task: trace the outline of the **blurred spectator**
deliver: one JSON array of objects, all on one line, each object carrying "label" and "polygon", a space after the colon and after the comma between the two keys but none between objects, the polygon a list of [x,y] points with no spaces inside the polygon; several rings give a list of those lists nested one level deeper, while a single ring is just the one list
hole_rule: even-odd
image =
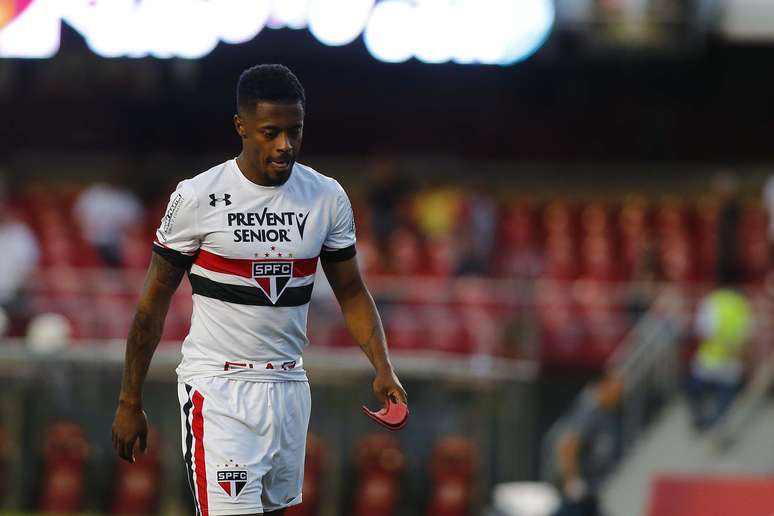
[{"label": "blurred spectator", "polygon": [[692,362],[688,382],[688,396],[694,425],[697,430],[705,430],[719,421],[731,405],[742,385],[745,373],[745,363],[752,326],[752,316],[751,307],[746,297],[738,288],[738,271],[729,265],[719,272],[719,279],[717,288],[708,294],[699,304],[696,319],[696,332],[701,342]]},{"label": "blurred spectator", "polygon": [[414,197],[414,212],[419,229],[432,241],[455,234],[462,206],[462,195],[457,188],[450,186],[435,185],[424,189]]},{"label": "blurred spectator", "polygon": [[720,420],[730,407],[742,385],[745,372],[745,356],[752,327],[752,313],[750,304],[739,288],[742,279],[741,274],[738,232],[740,228],[741,208],[737,193],[737,184],[734,176],[724,173],[713,177],[713,189],[720,203],[717,234],[716,287],[699,302],[696,319],[696,333],[701,341],[690,368],[687,391],[694,427],[698,430],[708,429]]},{"label": "blurred spectator", "polygon": [[87,241],[91,243],[99,252],[105,264],[111,267],[116,267],[122,264],[122,244],[123,234],[126,229],[140,224],[143,214],[143,208],[139,200],[132,192],[120,187],[103,183],[96,183],[83,191],[76,202],[74,209],[74,214]]},{"label": "blurred spectator", "polygon": [[740,241],[738,234],[740,229],[741,211],[741,203],[738,193],[738,182],[736,176],[726,171],[715,176],[712,184],[714,192],[719,200],[720,208],[717,233],[717,251],[716,266],[717,270],[725,270],[736,269],[740,263],[739,254]]},{"label": "blurred spectator", "polygon": [[623,383],[617,376],[610,374],[582,393],[580,401],[564,422],[563,431],[556,443],[555,456],[559,486],[563,496],[561,506],[553,516],[596,516],[600,514],[597,492],[603,479],[614,462],[618,453],[618,436],[616,431],[615,414],[620,405],[623,393]]},{"label": "blurred spectator", "polygon": [[24,287],[31,274],[36,268],[40,255],[39,244],[32,230],[24,223],[13,216],[8,206],[4,184],[0,178],[0,246],[4,251],[4,259],[0,261],[0,310],[5,311],[10,321],[10,333],[17,333],[28,314],[26,294]]},{"label": "blurred spectator", "polygon": [[463,217],[463,224],[458,228],[459,238],[464,244],[461,249],[464,249],[458,273],[462,275],[471,274],[483,274],[489,272],[491,256],[495,240],[498,220],[498,209],[491,195],[487,193],[485,186],[479,184],[470,189],[463,198],[461,209]]},{"label": "blurred spectator", "polygon": [[391,234],[399,224],[399,208],[410,187],[407,181],[399,172],[395,162],[389,159],[383,158],[372,161],[368,173],[368,181],[366,197],[371,211],[373,229],[378,243],[385,244]]},{"label": "blurred spectator", "polygon": [[387,258],[388,272],[402,276],[423,275],[427,273],[427,262],[422,241],[415,231],[407,227],[399,227],[391,234],[387,243]]},{"label": "blurred spectator", "polygon": [[537,237],[537,229],[532,206],[526,202],[519,200],[503,208],[500,222],[498,247],[496,255],[497,271],[500,275],[522,277],[535,277],[540,273],[543,264],[542,253]]},{"label": "blurred spectator", "polygon": [[628,285],[625,300],[625,308],[631,324],[635,324],[648,310],[655,296],[660,278],[659,267],[656,250],[652,242],[644,239],[642,245],[642,249],[639,256],[635,259],[631,279]]}]

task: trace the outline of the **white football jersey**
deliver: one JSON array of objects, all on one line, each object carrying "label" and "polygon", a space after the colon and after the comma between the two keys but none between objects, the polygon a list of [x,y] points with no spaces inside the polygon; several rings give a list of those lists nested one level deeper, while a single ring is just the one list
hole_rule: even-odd
[{"label": "white football jersey", "polygon": [[183,358],[177,370],[179,381],[212,376],[235,375],[242,379],[261,381],[307,380],[302,360],[303,349],[309,344],[306,334],[307,312],[319,258],[338,262],[355,256],[355,226],[350,202],[339,183],[301,164],[295,164],[289,179],[282,186],[268,187],[249,182],[232,159],[192,178],[181,182],[173,194],[156,235],[154,251],[175,265],[188,268],[193,294],[191,328],[182,346]]}]

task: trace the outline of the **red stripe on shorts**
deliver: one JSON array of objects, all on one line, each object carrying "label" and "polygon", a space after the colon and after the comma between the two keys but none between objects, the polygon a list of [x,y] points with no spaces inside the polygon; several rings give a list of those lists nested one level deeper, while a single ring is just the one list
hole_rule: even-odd
[{"label": "red stripe on shorts", "polygon": [[208,516],[208,506],[207,483],[204,445],[203,444],[204,434],[203,413],[202,413],[204,398],[198,391],[195,391],[192,398],[193,404],[193,412],[192,429],[195,440],[195,469],[198,500],[201,516]]},{"label": "red stripe on shorts", "polygon": [[286,258],[282,257],[258,259],[236,259],[228,258],[200,249],[194,263],[203,268],[215,272],[230,274],[243,277],[252,278],[252,264],[258,262],[275,262],[280,261],[293,263],[293,277],[303,277],[311,275],[316,272],[318,258]]}]

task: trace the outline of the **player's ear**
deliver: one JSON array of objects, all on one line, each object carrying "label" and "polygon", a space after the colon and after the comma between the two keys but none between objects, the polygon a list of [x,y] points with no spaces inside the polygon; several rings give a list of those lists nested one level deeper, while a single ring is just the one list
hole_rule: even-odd
[{"label": "player's ear", "polygon": [[247,136],[245,127],[244,123],[239,114],[235,114],[233,118],[235,129],[242,139],[245,139]]}]

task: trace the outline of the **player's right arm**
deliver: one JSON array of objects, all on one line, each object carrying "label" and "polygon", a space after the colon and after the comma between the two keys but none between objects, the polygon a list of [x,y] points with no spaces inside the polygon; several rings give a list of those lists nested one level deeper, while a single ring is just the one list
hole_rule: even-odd
[{"label": "player's right arm", "polygon": [[133,453],[135,443],[139,439],[140,449],[145,451],[148,427],[146,417],[142,407],[142,388],[150,362],[161,337],[165,320],[172,297],[179,285],[183,276],[191,266],[201,242],[197,213],[198,205],[197,195],[188,181],[182,181],[172,194],[166,212],[156,233],[151,262],[141,293],[128,336],[122,385],[112,430],[113,446],[120,457],[130,462],[134,461]]},{"label": "player's right arm", "polygon": [[154,252],[130,329],[127,341],[123,376],[119,400],[112,428],[112,440],[114,448],[121,458],[134,463],[134,447],[138,438],[141,451],[146,451],[148,426],[142,403],[142,388],[151,359],[160,340],[171,299],[187,270],[174,265],[158,254]]}]

